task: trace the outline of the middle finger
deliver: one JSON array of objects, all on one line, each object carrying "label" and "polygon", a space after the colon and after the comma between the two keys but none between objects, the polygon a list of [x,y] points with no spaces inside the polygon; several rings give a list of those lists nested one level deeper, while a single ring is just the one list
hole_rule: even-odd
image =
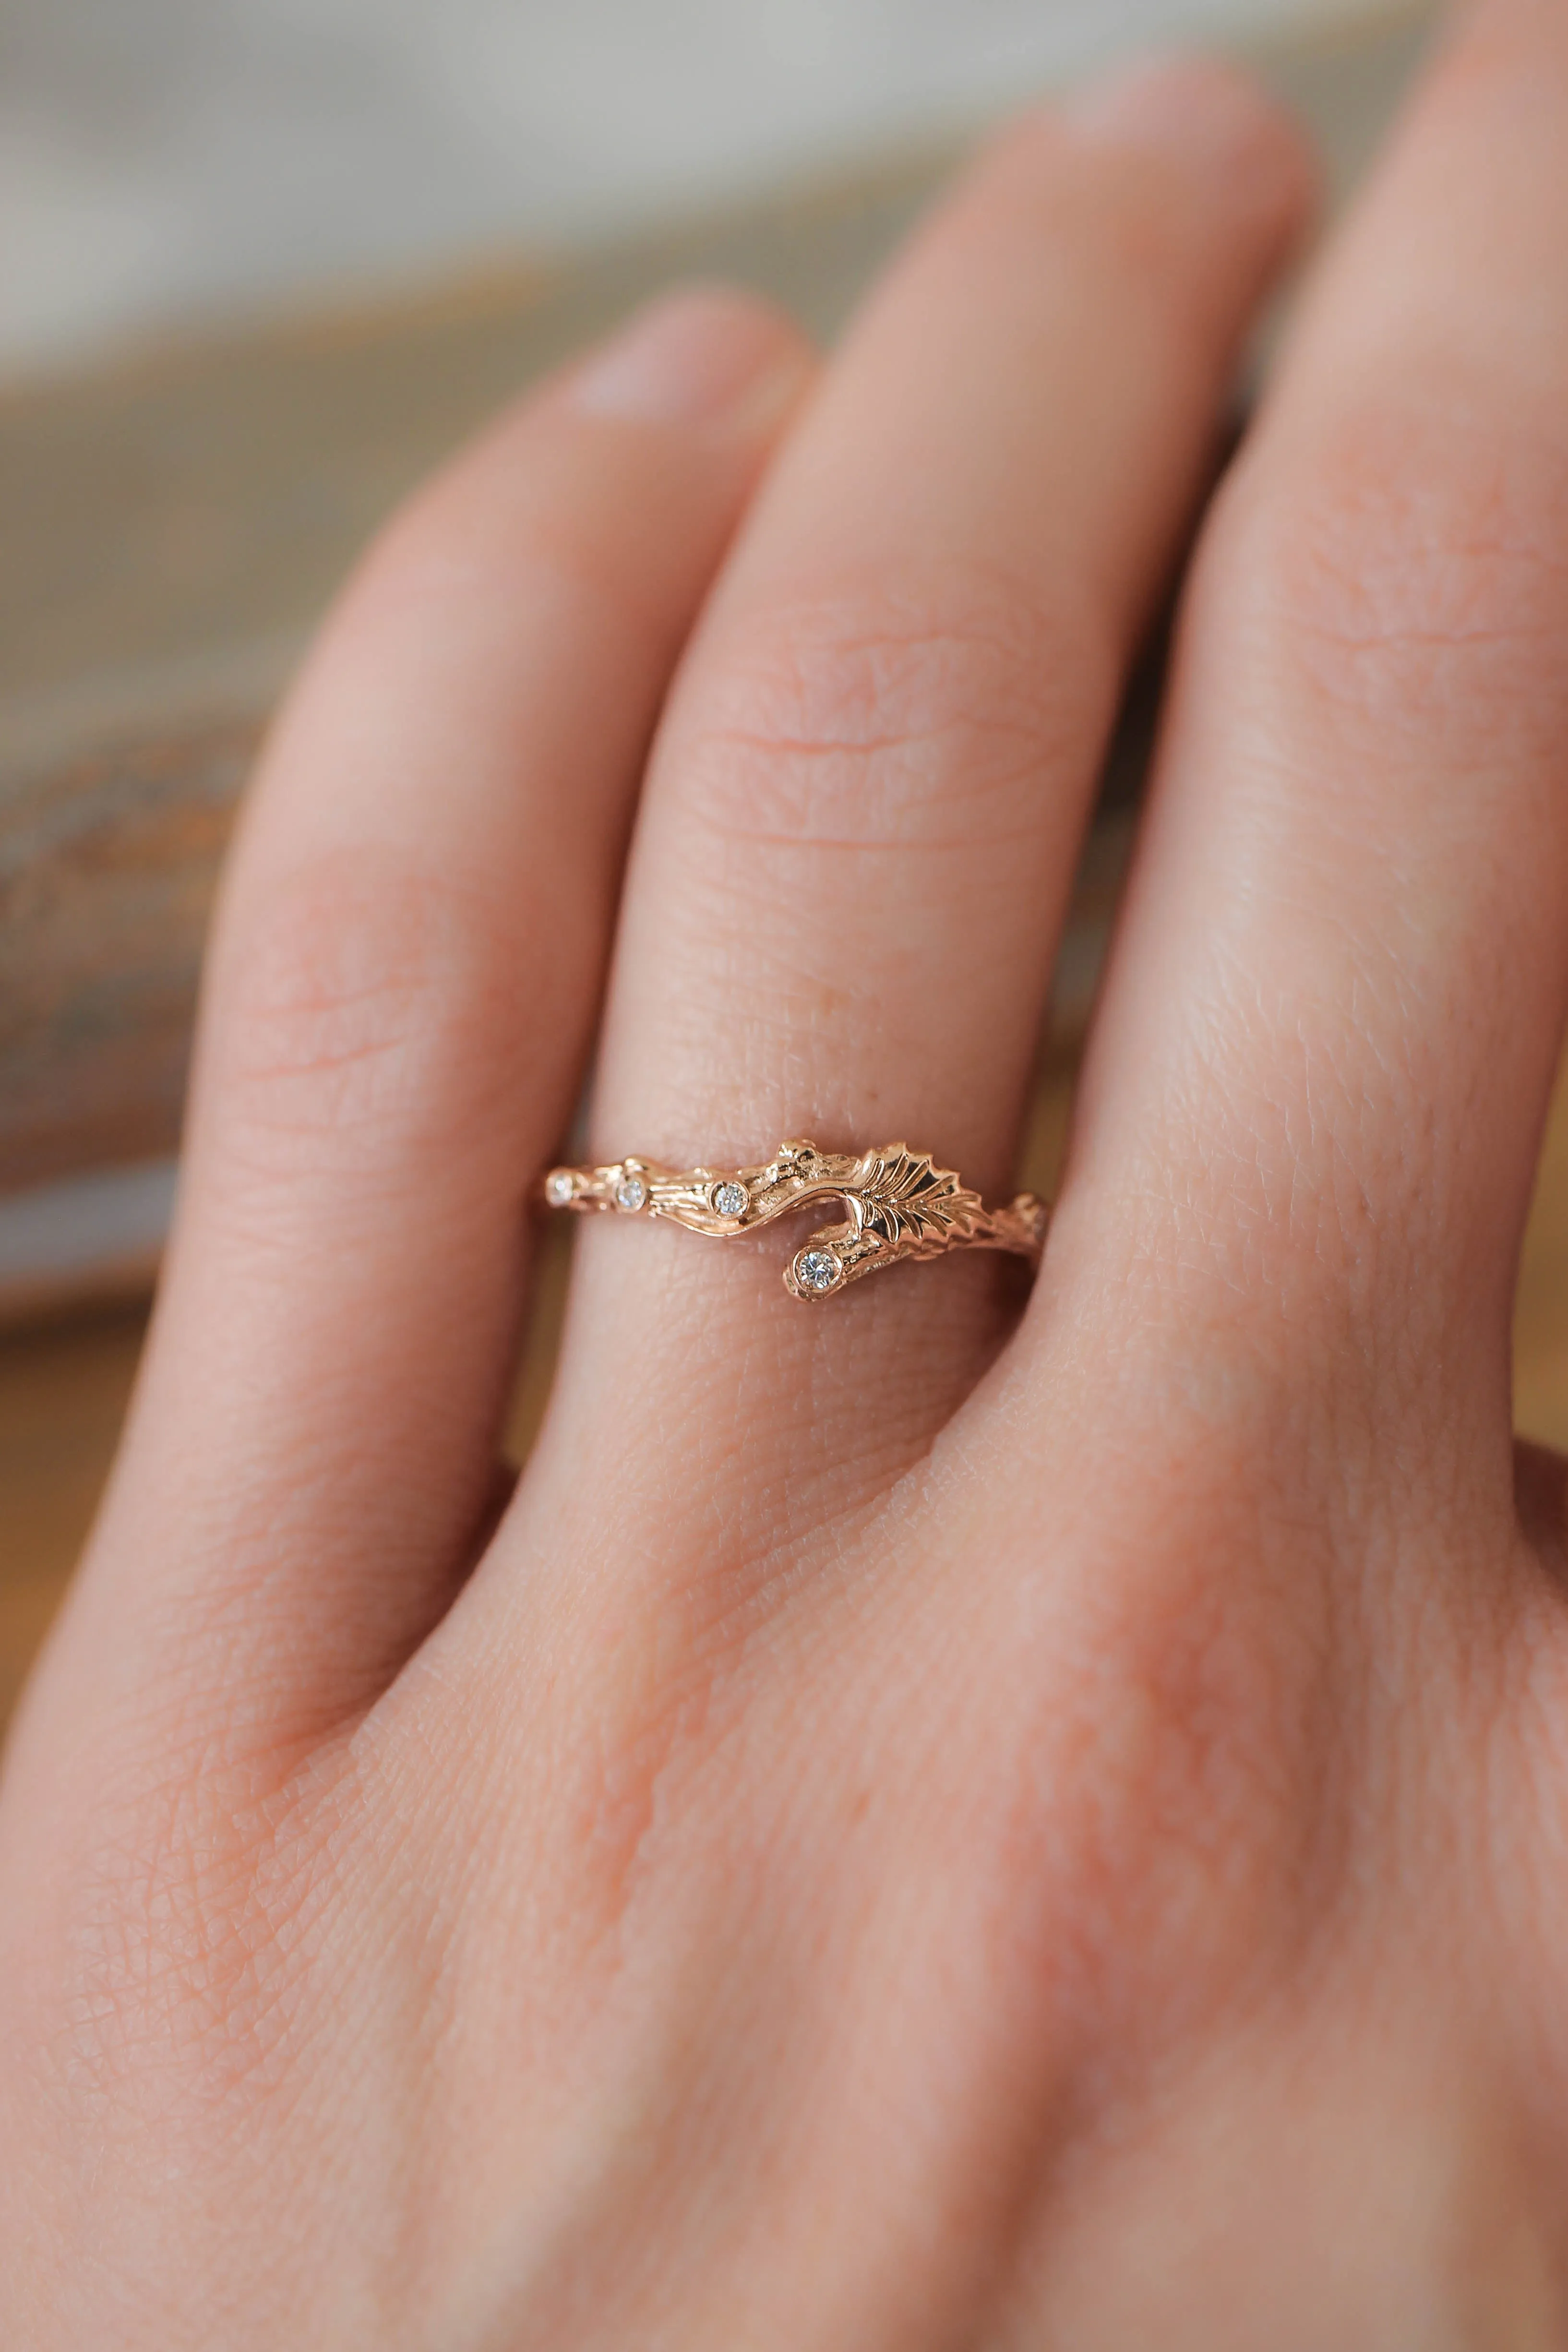
[{"label": "middle finger", "polygon": [[[1001,142],[915,244],[873,303],[756,509],[687,662],[652,766],[628,884],[596,1101],[595,1155],[728,1169],[764,1162],[789,1135],[849,1151],[905,1137],[994,1197],[1007,1183],[1044,993],[1078,842],[1125,670],[1198,488],[1243,331],[1301,222],[1311,179],[1294,134],[1249,82],[1225,68],[1146,70],[1066,114],[1030,118]],[[603,1412],[664,1449],[674,1412],[698,1434],[709,1500],[741,1463],[760,1534],[789,1524],[904,1467],[973,1381],[1001,1327],[994,1273],[985,1262],[899,1272],[818,1307],[788,1297],[779,1278],[792,1241],[748,1237],[719,1249],[643,1219],[596,1218],[584,1234],[552,1436],[568,1464]],[[725,1524],[745,1539],[746,1508],[731,1495]]]}]

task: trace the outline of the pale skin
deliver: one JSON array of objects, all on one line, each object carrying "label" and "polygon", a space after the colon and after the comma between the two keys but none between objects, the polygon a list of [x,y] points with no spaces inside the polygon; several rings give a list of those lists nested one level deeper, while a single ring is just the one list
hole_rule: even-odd
[{"label": "pale skin", "polygon": [[601,1013],[590,1155],[738,1166],[803,1133],[837,1150],[904,1137],[1004,1196],[1063,904],[1120,685],[1201,495],[1239,349],[1311,214],[1312,168],[1289,124],[1225,68],[1165,68],[1017,126],[956,186],[823,369],[787,325],[740,297],[686,295],[542,389],[413,504],[351,583],[276,730],[232,866],[210,966],[179,1227],[130,1430],[95,1538],[14,1737],[0,1816],[0,2334],[20,2352],[378,2347],[378,2352],[1501,2352],[1568,2345],[1568,1641],[1562,1465],[1512,1444],[1508,1339],[1516,1257],[1568,996],[1568,21],[1557,0],[1491,0],[1463,18],[1302,301],[1256,426],[1209,509],[1189,573],[1149,812],[1090,1048],[1058,1210],[1033,1295],[980,1257],[902,1269],[814,1307],[784,1294],[778,1237],[723,1244],[614,1217],[585,1225],[551,1412],[516,1495],[496,1498],[497,1437],[529,1286],[529,1186],[563,1144]]}]

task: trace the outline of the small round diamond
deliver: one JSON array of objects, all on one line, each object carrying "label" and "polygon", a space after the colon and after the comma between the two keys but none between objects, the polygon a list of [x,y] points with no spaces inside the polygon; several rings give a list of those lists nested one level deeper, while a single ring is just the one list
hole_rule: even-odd
[{"label": "small round diamond", "polygon": [[737,1218],[744,1213],[747,1204],[747,1195],[743,1186],[734,1181],[725,1181],[716,1186],[713,1194],[713,1205],[717,1213],[726,1218]]},{"label": "small round diamond", "polygon": [[615,1199],[620,1209],[630,1213],[641,1211],[645,1205],[648,1199],[648,1187],[640,1174],[630,1171],[622,1176],[615,1189]]},{"label": "small round diamond", "polygon": [[795,1272],[798,1282],[807,1290],[819,1293],[831,1289],[840,1280],[841,1269],[838,1259],[829,1251],[809,1247],[800,1253],[795,1261]]},{"label": "small round diamond", "polygon": [[546,1197],[550,1205],[559,1207],[567,1205],[572,1201],[574,1186],[570,1174],[565,1171],[557,1171],[550,1173],[546,1181]]}]

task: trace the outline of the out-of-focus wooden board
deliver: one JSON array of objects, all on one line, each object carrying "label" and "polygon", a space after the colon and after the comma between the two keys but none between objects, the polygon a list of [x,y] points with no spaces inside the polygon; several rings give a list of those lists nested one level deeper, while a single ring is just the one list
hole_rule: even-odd
[{"label": "out-of-focus wooden board", "polygon": [[117,1443],[141,1345],[145,1316],[134,1310],[101,1319],[0,1337],[0,1713],[8,1714],[82,1544]]},{"label": "out-of-focus wooden board", "polygon": [[1547,1130],[1521,1265],[1514,1327],[1515,1424],[1520,1433],[1568,1452],[1568,1066],[1564,1066]]},{"label": "out-of-focus wooden board", "polygon": [[[78,1556],[112,1456],[144,1328],[144,1316],[123,1313],[0,1337],[0,1727],[7,1714]],[[1516,1424],[1527,1435],[1568,1450],[1568,1083],[1563,1082],[1553,1109],[1524,1255],[1516,1330]],[[507,1440],[512,1459],[522,1460],[543,1412],[565,1297],[569,1249],[559,1228],[549,1238],[539,1270],[538,1314],[517,1386]],[[1071,1068],[1051,1070],[1037,1097],[1026,1154],[1025,1177],[1051,1191],[1065,1138],[1071,1090]]]}]

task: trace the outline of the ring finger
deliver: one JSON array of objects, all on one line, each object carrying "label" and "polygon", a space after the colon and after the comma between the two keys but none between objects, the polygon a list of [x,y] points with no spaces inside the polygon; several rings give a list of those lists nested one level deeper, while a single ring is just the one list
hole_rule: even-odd
[{"label": "ring finger", "polygon": [[[1123,677],[1198,490],[1243,332],[1303,219],[1311,179],[1296,138],[1249,83],[1222,68],[1145,69],[1067,113],[1030,118],[1004,139],[917,241],[873,303],[760,498],[678,682],[646,788],[625,899],[596,1101],[595,1147],[604,1160],[636,1152],[675,1167],[757,1165],[793,1134],[841,1151],[907,1137],[992,1196],[1007,1181],[1065,894]],[[535,1470],[536,1490],[571,1508],[571,1465],[606,1412],[630,1438],[632,1465],[664,1458],[673,1412],[703,1469],[684,1495],[743,1549],[850,1504],[915,1459],[998,1343],[998,1290],[983,1260],[866,1284],[819,1313],[785,1296],[779,1247],[751,1238],[715,1250],[670,1227],[609,1217],[585,1231],[556,1410]]]}]

